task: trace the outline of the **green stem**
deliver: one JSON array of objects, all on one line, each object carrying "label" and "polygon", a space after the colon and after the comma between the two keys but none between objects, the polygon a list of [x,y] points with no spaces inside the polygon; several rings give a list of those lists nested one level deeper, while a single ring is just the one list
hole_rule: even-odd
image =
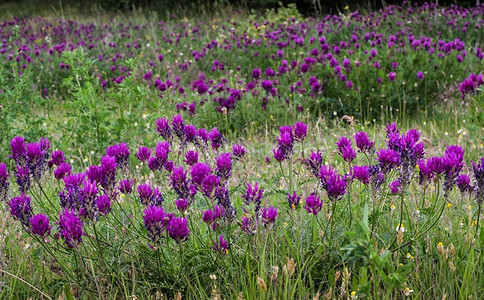
[{"label": "green stem", "polygon": [[481,210],[481,203],[479,203],[478,208],[477,219],[476,230],[474,236],[475,239],[479,230],[479,225]]}]

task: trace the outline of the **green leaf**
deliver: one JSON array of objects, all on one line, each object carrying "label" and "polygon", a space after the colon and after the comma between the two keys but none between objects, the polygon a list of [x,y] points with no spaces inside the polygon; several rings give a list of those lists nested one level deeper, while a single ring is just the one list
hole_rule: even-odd
[{"label": "green leaf", "polygon": [[69,287],[66,285],[64,289],[66,297],[67,300],[75,300],[75,299],[71,293]]}]

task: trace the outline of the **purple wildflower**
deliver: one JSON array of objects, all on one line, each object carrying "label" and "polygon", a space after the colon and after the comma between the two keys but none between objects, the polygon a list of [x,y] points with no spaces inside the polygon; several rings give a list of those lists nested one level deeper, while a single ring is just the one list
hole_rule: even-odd
[{"label": "purple wildflower", "polygon": [[256,79],[260,77],[261,75],[261,70],[257,68],[253,69],[251,74],[252,76],[252,78]]},{"label": "purple wildflower", "polygon": [[3,201],[7,200],[9,193],[8,195],[9,187],[9,182],[8,177],[9,179],[8,171],[5,163],[0,163],[0,202]]},{"label": "purple wildflower", "polygon": [[223,153],[219,155],[221,156],[215,158],[216,162],[216,171],[218,176],[224,181],[225,181],[231,176],[232,164],[232,160],[231,153]]},{"label": "purple wildflower", "polygon": [[190,233],[190,230],[188,229],[187,220],[186,218],[181,218],[175,217],[170,220],[170,221],[167,227],[168,232],[170,237],[176,241],[178,244],[187,240]]},{"label": "purple wildflower", "polygon": [[18,165],[16,169],[16,181],[20,192],[25,193],[30,189],[31,185],[31,180],[29,168],[26,166]]},{"label": "purple wildflower", "polygon": [[311,151],[311,152],[308,159],[306,159],[306,162],[315,177],[318,177],[322,166],[323,158],[322,160],[322,155],[320,151],[316,151],[316,152]]},{"label": "purple wildflower", "polygon": [[351,140],[345,137],[341,137],[336,144],[338,149],[339,154],[340,154],[345,161],[351,163],[356,157],[356,151],[353,149]]},{"label": "purple wildflower", "polygon": [[143,217],[145,226],[148,232],[148,236],[154,244],[159,244],[160,239],[163,233],[166,229],[167,222],[170,222],[165,218],[171,219],[169,214],[165,214],[163,208],[155,206],[148,206],[144,211]]},{"label": "purple wildflower", "polygon": [[396,180],[394,181],[387,186],[390,188],[390,193],[393,194],[400,194],[402,191],[402,185],[399,180]]},{"label": "purple wildflower", "polygon": [[242,160],[246,153],[246,152],[245,148],[241,145],[239,144],[237,144],[232,146],[232,153],[236,160]]},{"label": "purple wildflower", "polygon": [[277,212],[277,208],[271,206],[269,207],[264,207],[262,211],[262,218],[264,222],[266,225],[270,225],[274,223],[276,218],[277,218],[278,213]]},{"label": "purple wildflower", "polygon": [[[214,174],[210,174],[208,175],[202,179],[201,184],[201,190],[204,196],[205,196],[211,200],[214,196],[213,192],[219,187],[220,183],[220,178]],[[193,174],[192,177],[193,179]]]},{"label": "purple wildflower", "polygon": [[196,151],[188,150],[185,155],[185,159],[184,161],[187,165],[191,166],[198,162],[198,152]]},{"label": "purple wildflower", "polygon": [[161,118],[156,120],[156,130],[159,134],[162,137],[166,140],[170,140],[172,137],[172,130],[169,124],[169,122],[167,118]]},{"label": "purple wildflower", "polygon": [[142,162],[146,162],[151,156],[151,154],[152,150],[144,146],[140,146],[138,149],[138,151],[135,155],[138,160]]},{"label": "purple wildflower", "polygon": [[213,241],[213,245],[215,245],[211,248],[222,255],[224,255],[228,254],[228,249],[229,251],[230,246],[226,240],[224,239],[222,233],[219,237],[218,241]]},{"label": "purple wildflower", "polygon": [[315,195],[316,194],[313,194],[309,196],[305,199],[306,204],[305,208],[308,213],[312,213],[313,215],[317,215],[318,213],[322,208],[323,203],[324,202],[320,201],[320,197]]},{"label": "purple wildflower", "polygon": [[32,215],[31,200],[28,196],[21,192],[21,195],[17,197],[12,198],[9,202],[10,212],[13,217],[17,220],[21,222],[25,227],[30,228],[30,218]]},{"label": "purple wildflower", "polygon": [[370,175],[371,177],[370,171],[370,167],[368,166],[353,166],[353,167],[350,172],[350,175],[352,179],[356,179],[361,182],[367,185],[370,183]]},{"label": "purple wildflower", "polygon": [[448,196],[448,192],[452,189],[461,170],[464,164],[463,162],[465,150],[457,145],[448,146],[442,158],[443,167],[445,171],[444,192],[444,196]]},{"label": "purple wildflower", "polygon": [[65,242],[70,248],[77,249],[82,241],[82,236],[87,235],[83,231],[84,222],[76,215],[74,211],[67,209],[65,209],[60,212],[59,217],[58,226],[59,232]]},{"label": "purple wildflower", "polygon": [[88,218],[94,220],[96,216],[97,212],[97,208],[95,200],[98,192],[95,181],[91,183],[91,182],[84,180],[82,190],[80,191],[81,209],[79,215],[84,218]]},{"label": "purple wildflower", "polygon": [[419,177],[419,184],[421,185],[425,185],[429,183],[433,176],[432,171],[434,171],[430,168],[428,162],[427,164],[425,160],[420,160],[418,161]]},{"label": "purple wildflower", "polygon": [[63,163],[65,162],[64,153],[63,151],[55,150],[57,151],[53,151],[51,155],[51,159],[48,162],[48,167],[51,168],[55,165],[58,166]]},{"label": "purple wildflower", "polygon": [[358,147],[359,151],[360,152],[364,153],[366,152],[370,152],[373,148],[374,150],[375,143],[369,139],[369,137],[366,132],[357,132],[354,137],[355,138],[356,146]]},{"label": "purple wildflower", "polygon": [[332,173],[334,174],[330,175],[326,182],[326,187],[325,189],[329,198],[331,201],[335,201],[340,200],[342,196],[346,193],[346,182],[342,176],[336,173]]},{"label": "purple wildflower", "polygon": [[115,157],[114,157],[107,155],[101,157],[101,165],[100,163],[101,173],[100,183],[106,192],[114,191],[113,190],[114,188],[116,183],[115,179],[116,173],[116,169],[117,165]]},{"label": "purple wildflower", "polygon": [[10,143],[11,147],[11,154],[9,157],[13,159],[16,163],[18,165],[22,165],[25,163],[26,155],[26,151],[27,151],[25,143],[25,139],[21,137],[16,137],[12,139]]},{"label": "purple wildflower", "polygon": [[241,230],[245,233],[249,235],[255,234],[257,226],[257,222],[256,222],[252,220],[254,219],[243,216],[241,222]]},{"label": "purple wildflower", "polygon": [[172,172],[169,176],[170,182],[173,189],[174,189],[178,196],[178,198],[185,198],[189,200],[190,203],[192,201],[190,196],[191,196],[189,188],[189,184],[186,177],[187,173],[184,169],[183,166],[174,167],[174,168]]},{"label": "purple wildflower", "polygon": [[470,179],[469,175],[465,174],[461,174],[457,177],[456,184],[459,189],[461,193],[471,192],[472,191],[472,187],[470,183]]},{"label": "purple wildflower", "polygon": [[185,127],[183,119],[181,115],[179,114],[174,116],[173,115],[173,119],[171,123],[174,134],[178,137],[182,144],[184,143],[185,139],[185,134],[184,127]]},{"label": "purple wildflower", "polygon": [[176,206],[178,210],[182,213],[184,213],[188,208],[188,203],[187,199],[179,199],[175,201]]},{"label": "purple wildflower", "polygon": [[253,187],[248,183],[247,186],[248,187],[246,193],[241,197],[245,199],[245,204],[248,205],[251,203],[254,203],[256,212],[259,210],[263,196],[264,192],[264,188],[263,187],[259,187],[258,182],[256,182]]},{"label": "purple wildflower", "polygon": [[133,180],[124,179],[119,181],[119,191],[123,193],[124,194],[131,194],[133,185]]},{"label": "purple wildflower", "polygon": [[[86,175],[91,182],[97,181],[95,182],[100,182],[102,175],[102,171],[101,167],[96,165],[91,165],[87,170],[85,175]],[[70,173],[70,165],[69,167],[69,171],[68,176]]]},{"label": "purple wildflower", "polygon": [[479,163],[472,162],[475,182],[474,189],[476,200],[476,202],[480,205],[484,200],[484,156],[480,161]]},{"label": "purple wildflower", "polygon": [[97,208],[99,212],[102,216],[106,216],[111,210],[111,202],[109,197],[105,194],[103,194],[98,197],[96,201]]},{"label": "purple wildflower", "polygon": [[385,175],[400,164],[400,155],[395,151],[391,149],[380,149],[377,153],[377,159],[381,168],[381,170]]},{"label": "purple wildflower", "polygon": [[307,126],[305,123],[301,122],[297,122],[294,126],[294,132],[295,140],[299,142],[302,142],[305,138],[307,135]]},{"label": "purple wildflower", "polygon": [[38,214],[32,216],[29,221],[30,221],[30,227],[32,231],[33,234],[36,234],[44,238],[45,237],[49,235],[51,230],[51,226],[49,223],[49,218],[47,215],[43,214]]},{"label": "purple wildflower", "polygon": [[296,209],[297,205],[299,205],[301,199],[301,195],[297,195],[296,191],[293,191],[293,194],[287,194],[286,197],[289,206],[292,210]]},{"label": "purple wildflower", "polygon": [[211,142],[211,146],[213,150],[217,151],[223,144],[225,140],[221,133],[218,131],[217,127],[215,127],[209,132],[208,137],[208,138]]},{"label": "purple wildflower", "polygon": [[211,169],[210,168],[207,164],[203,163],[195,163],[192,167],[191,165],[190,173],[192,180],[192,182],[198,186],[202,184],[202,181],[211,173]]},{"label": "purple wildflower", "polygon": [[115,158],[116,164],[122,168],[123,170],[127,170],[127,168],[129,164],[129,159],[130,151],[128,145],[125,143],[121,143],[113,145],[112,145],[106,148],[105,150],[107,155]]}]

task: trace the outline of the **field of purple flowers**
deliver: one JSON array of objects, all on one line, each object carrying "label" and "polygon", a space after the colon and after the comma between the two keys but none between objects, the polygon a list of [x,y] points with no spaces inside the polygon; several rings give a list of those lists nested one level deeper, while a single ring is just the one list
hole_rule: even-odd
[{"label": "field of purple flowers", "polygon": [[411,5],[406,3],[372,12],[348,11],[316,19],[302,17],[293,5],[260,15],[240,11],[228,16],[204,20],[94,19],[77,20],[48,17],[2,19],[0,26],[1,45],[0,52],[0,202],[0,298],[32,299],[112,299],[183,299],[403,299],[481,299],[484,295],[484,236],[481,205],[484,200],[484,74],[484,7],[440,7],[436,4]]}]

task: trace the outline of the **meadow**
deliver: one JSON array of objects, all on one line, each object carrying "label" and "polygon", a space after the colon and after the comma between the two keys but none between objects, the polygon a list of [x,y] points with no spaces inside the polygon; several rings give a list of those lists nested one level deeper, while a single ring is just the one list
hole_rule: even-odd
[{"label": "meadow", "polygon": [[0,216],[0,299],[482,299],[484,295],[482,209],[484,198],[484,29],[484,5],[468,7],[404,3],[373,11],[344,9],[335,14],[312,17],[302,16],[294,5],[257,13],[222,6],[207,15],[181,17],[174,14],[161,18],[150,12],[76,14],[67,7],[60,11],[22,17],[3,15],[0,25]]}]

